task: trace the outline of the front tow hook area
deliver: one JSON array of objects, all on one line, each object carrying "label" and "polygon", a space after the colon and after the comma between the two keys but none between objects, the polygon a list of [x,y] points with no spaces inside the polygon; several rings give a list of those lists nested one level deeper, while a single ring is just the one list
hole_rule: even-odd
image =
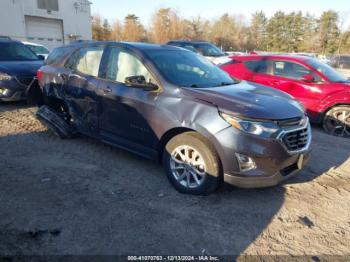
[{"label": "front tow hook area", "polygon": [[73,137],[75,133],[73,128],[53,109],[50,107],[45,105],[40,107],[36,114],[36,115],[40,122],[44,125],[59,137],[63,139],[68,139]]}]

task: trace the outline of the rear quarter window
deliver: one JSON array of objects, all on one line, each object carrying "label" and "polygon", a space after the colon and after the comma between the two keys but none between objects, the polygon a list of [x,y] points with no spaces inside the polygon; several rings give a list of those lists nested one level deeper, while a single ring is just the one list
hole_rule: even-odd
[{"label": "rear quarter window", "polygon": [[57,48],[52,51],[49,55],[45,62],[45,65],[49,65],[56,64],[64,60],[70,53],[72,51],[71,48],[60,47],[62,48]]}]

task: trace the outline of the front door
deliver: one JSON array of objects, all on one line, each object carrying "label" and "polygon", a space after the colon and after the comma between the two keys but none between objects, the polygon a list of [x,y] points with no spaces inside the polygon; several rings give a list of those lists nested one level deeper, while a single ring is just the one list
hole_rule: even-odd
[{"label": "front door", "polygon": [[106,67],[105,79],[101,81],[99,88],[99,94],[101,105],[99,116],[99,123],[100,133],[103,138],[117,144],[130,150],[135,151],[151,158],[153,153],[155,153],[158,141],[156,136],[149,124],[152,120],[152,113],[155,108],[156,102],[159,92],[157,91],[147,91],[141,88],[130,87],[125,84],[125,78],[133,76],[144,76],[147,81],[155,81],[150,72],[143,63],[141,59],[129,51],[118,47],[111,47],[108,51],[108,61]]},{"label": "front door", "polygon": [[[294,97],[304,105],[306,109],[310,108],[314,108],[315,104],[319,102],[323,83],[321,78],[311,70],[300,64],[292,61],[288,61],[272,60],[272,74],[270,77],[270,81],[269,85],[288,93]],[[314,81],[309,83],[310,82],[304,82],[301,78],[305,75],[314,75]],[[308,112],[311,114],[313,112]]]}]

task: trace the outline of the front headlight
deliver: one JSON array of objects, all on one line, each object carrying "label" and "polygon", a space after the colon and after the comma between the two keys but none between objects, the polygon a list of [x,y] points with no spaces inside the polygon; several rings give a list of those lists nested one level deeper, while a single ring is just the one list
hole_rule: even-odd
[{"label": "front headlight", "polygon": [[0,71],[0,81],[8,81],[12,79],[12,76],[9,75],[5,73],[1,73]]},{"label": "front headlight", "polygon": [[223,119],[237,129],[249,134],[251,134],[265,137],[267,138],[277,136],[278,133],[280,129],[278,125],[270,121],[262,122],[251,120],[241,119],[221,112],[220,114]]}]

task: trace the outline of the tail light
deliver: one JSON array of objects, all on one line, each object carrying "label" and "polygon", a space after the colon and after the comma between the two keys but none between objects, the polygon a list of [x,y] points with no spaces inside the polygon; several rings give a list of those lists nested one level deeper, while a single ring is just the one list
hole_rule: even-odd
[{"label": "tail light", "polygon": [[40,68],[37,72],[37,76],[36,74],[38,80],[40,81],[42,79],[43,75],[43,71],[40,70]]}]

